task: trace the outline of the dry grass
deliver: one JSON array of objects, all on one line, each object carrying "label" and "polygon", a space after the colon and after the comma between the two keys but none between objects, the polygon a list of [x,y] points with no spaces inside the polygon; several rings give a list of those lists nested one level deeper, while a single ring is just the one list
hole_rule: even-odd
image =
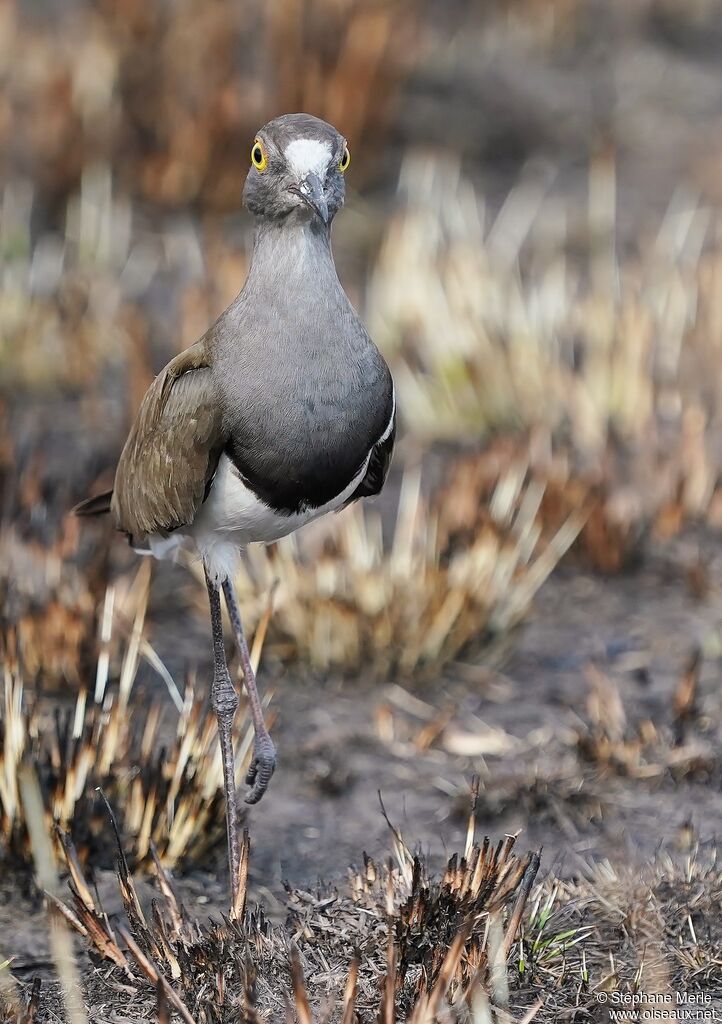
[{"label": "dry grass", "polygon": [[[107,593],[93,689],[85,677],[73,705],[53,710],[37,694],[37,680],[28,695],[23,671],[8,645],[3,686],[4,708],[0,721],[0,857],[6,863],[27,861],[29,853],[27,831],[18,775],[23,764],[32,762],[38,775],[48,830],[58,827],[71,832],[83,861],[112,863],[105,814],[97,792],[101,790],[116,810],[125,848],[135,864],[149,863],[152,849],[166,866],[197,862],[224,844],[225,837],[221,766],[217,748],[217,726],[203,693],[197,697],[192,684],[186,685],[184,698],[143,634],[149,575],[143,565],[125,607],[133,607],[133,614],[125,620],[122,601],[115,606],[112,587]],[[140,659],[146,658],[162,676],[181,711],[174,726],[168,722],[167,705],[156,698],[148,707],[131,698]],[[236,749],[239,782],[250,762],[253,729],[242,708],[237,724],[240,740]],[[110,655],[124,620],[127,631],[117,646],[117,663]]]},{"label": "dry grass", "polygon": [[416,437],[453,439],[484,438],[491,432],[543,429],[567,452],[575,473],[631,503],[636,519],[653,519],[665,505],[679,502],[685,516],[705,515],[714,493],[720,462],[719,390],[714,367],[719,363],[720,227],[718,216],[681,190],[673,199],[654,239],[640,239],[636,249],[622,260],[617,249],[615,164],[611,153],[601,153],[590,162],[587,215],[549,196],[546,182],[528,178],[511,191],[493,220],[475,191],[447,162],[418,155],[407,159],[401,176],[400,199],[375,268],[367,309],[372,332],[393,361],[400,409],[408,428]]},{"label": "dry grass", "polygon": [[[23,806],[19,796],[19,769],[27,759],[37,766],[48,827],[59,825],[73,833],[83,860],[110,866],[113,860],[99,789],[116,807],[128,853],[136,864],[149,860],[152,845],[168,865],[191,863],[222,847],[225,838],[222,781],[217,757],[215,721],[204,700],[193,700],[192,692],[175,734],[164,724],[161,706],[157,701],[148,708],[127,707],[119,697],[108,695],[101,704],[86,706],[87,694],[82,690],[75,705],[64,715],[57,712],[50,722],[36,710],[24,714],[22,683],[8,674],[5,679],[5,712],[0,738],[0,859],[7,863],[27,861],[29,852]],[[244,723],[244,740],[239,760],[239,779],[249,747]],[[167,746],[161,744],[159,732],[168,734]]]},{"label": "dry grass", "polygon": [[[178,207],[192,202],[205,209],[236,209],[239,200],[242,174],[255,130],[276,113],[305,108],[339,122],[353,147],[363,133],[382,140],[399,89],[411,67],[420,32],[420,6],[404,2],[382,4],[372,0],[318,1],[278,5],[215,3],[200,10],[191,2],[149,6],[132,0],[104,0],[65,19],[35,19],[18,3],[3,5],[0,73],[7,85],[0,137],[6,179],[21,176],[31,165],[36,189],[56,215],[87,174],[112,166],[124,192],[163,206]],[[377,161],[359,152],[359,166],[373,167]]]},{"label": "dry grass", "polygon": [[715,999],[720,966],[718,917],[714,909],[721,892],[722,880],[716,847],[701,849],[694,847],[686,857],[663,852],[642,872],[603,863],[575,881],[547,880],[532,909],[519,949],[517,969],[522,968],[533,991],[544,994],[545,1006],[538,1020],[556,1020],[574,1010],[598,1013],[598,992],[640,994],[642,999],[658,994],[675,1008],[675,993],[695,994],[700,1001]]},{"label": "dry grass", "polygon": [[722,774],[722,766],[714,723],[697,705],[697,690],[701,660],[700,652],[694,651],[690,658],[688,667],[680,679],[666,720],[654,722],[646,717],[628,715],[618,684],[593,664],[586,667],[590,687],[586,720],[577,731],[576,742],[581,760],[601,772],[602,779],[618,776],[652,782],[695,779],[716,784]]},{"label": "dry grass", "polygon": [[[101,1019],[118,1010],[137,1020],[259,1018],[412,1020],[553,1021],[594,1017],[598,989],[715,991],[718,986],[722,884],[715,848],[660,858],[641,873],[602,863],[582,877],[545,880],[523,904],[536,862],[514,859],[512,844],[469,846],[439,876],[396,835],[391,864],[362,863],[345,885],[288,893],[289,924],[280,929],[250,906],[221,922],[190,921],[173,893],[168,871],[224,845],[214,725],[187,687],[177,729],[155,704],[142,720],[130,697],[139,659],[165,672],[142,632],[147,587],[122,578],[108,588],[107,549],[84,562],[76,524],[59,520],[93,476],[108,477],[120,438],[155,367],[205,329],[242,282],[247,256],[206,223],[149,231],[143,210],[236,211],[250,135],[269,111],[308,106],[338,122],[349,137],[360,182],[377,171],[397,96],[422,41],[418,5],[349,0],[241,7],[104,0],[80,21],[31,23],[13,2],[0,11],[0,74],[7,87],[0,124],[4,186],[0,224],[0,376],[8,410],[19,395],[39,422],[52,401],[64,406],[45,435],[73,420],[60,456],[46,453],[42,426],[29,460],[0,435],[3,697],[0,737],[0,845],[3,863],[28,862],[28,835],[18,773],[35,761],[46,831],[62,826],[74,893],[69,909],[49,900],[92,948],[95,967],[83,973],[88,1006]],[[444,482],[425,495],[409,468],[392,524],[358,508],[274,549],[252,551],[241,585],[250,623],[260,621],[270,587],[278,580],[269,646],[278,657],[351,673],[367,667],[379,677],[432,674],[476,643],[498,637],[523,618],[536,591],[570,545],[598,570],[614,572],[635,560],[646,532],[668,538],[691,518],[721,524],[719,355],[722,254],[719,215],[679,189],[658,229],[620,252],[614,157],[599,151],[590,164],[587,209],[547,193],[546,184],[525,175],[493,217],[444,152],[443,160],[409,156],[363,311],[393,365],[407,439],[401,455],[441,438],[489,446],[450,462]],[[618,782],[669,790],[682,779],[720,783],[719,744],[698,692],[699,662],[692,659],[662,722],[630,713],[615,682],[590,665],[588,710],[540,763],[540,748],[511,759],[477,798],[485,815],[518,806],[572,838],[606,818],[606,794]],[[561,45],[585,24],[578,0],[508,0],[490,31],[539,47]],[[116,854],[97,786],[109,796],[129,863],[156,871],[158,907],[143,907],[123,858],[120,882],[129,922],[108,919],[82,873]],[[445,710],[434,709],[404,745],[480,758],[511,737],[453,732]],[[41,1023],[59,1010],[37,986],[20,996],[0,961],[0,1018]],[[659,0],[644,9],[658,25],[705,24],[711,2],[682,6]],[[75,686],[75,701],[54,717],[36,691]],[[399,747],[407,736],[388,719],[378,725]],[[32,437],[27,417],[8,428]],[[251,741],[245,723],[238,773]]]},{"label": "dry grass", "polygon": [[[247,905],[249,839],[244,840],[242,898],[236,916],[208,922],[193,921],[179,902],[166,869],[155,859],[156,896],[149,910],[140,900],[122,850],[119,861],[119,881],[126,921],[110,920],[85,880],[70,839],[64,838],[71,900],[50,899],[50,909],[83,938],[95,965],[83,975],[84,1002],[91,1016],[112,1014],[120,999],[135,1021],[166,1019],[172,1011],[188,1024],[222,1019],[275,1020],[291,1013],[301,1022],[376,1018],[383,1023],[475,1020],[487,1024],[594,1017],[601,993],[658,994],[673,1001],[675,991],[712,999],[720,966],[718,909],[722,883],[715,847],[701,849],[693,844],[686,857],[662,852],[642,873],[602,864],[572,881],[550,876],[535,886],[539,855],[516,858],[512,836],[495,845],[476,843],[473,811],[463,855],[454,854],[437,876],[419,855],[413,855],[392,825],[393,855],[385,866],[364,857],[362,868],[351,868],[346,885],[287,891],[288,918],[284,926],[271,925],[260,908]],[[24,997],[36,1006],[26,1017],[9,1015],[10,996],[0,994],[8,1020],[39,1021],[42,1002],[35,987]]]},{"label": "dry grass", "polygon": [[538,511],[538,527],[541,538],[548,542],[571,516],[581,525],[572,547],[573,557],[601,573],[614,573],[628,567],[639,556],[640,540],[646,525],[640,519],[638,505],[613,489],[603,477],[575,472],[570,457],[561,451],[555,452],[548,431],[536,431],[529,437],[503,437],[492,441],[481,450],[459,455],[448,468],[442,493],[445,497],[442,543],[450,553],[467,545],[488,519],[497,477],[505,465],[514,464],[526,467],[526,479],[543,491]]},{"label": "dry grass", "polygon": [[497,1020],[510,1020],[504,966],[517,935],[539,864],[538,854],[519,859],[513,852],[514,839],[508,836],[496,846],[475,844],[472,818],[464,857],[452,856],[441,878],[432,877],[422,859],[412,854],[394,829],[394,855],[383,868],[365,856],[362,870],[351,870],[347,886],[318,893],[290,891],[288,924],[282,929],[269,925],[260,909],[245,908],[249,840],[244,843],[243,895],[238,914],[219,923],[192,922],[176,898],[168,875],[156,860],[157,898],[150,918],[142,908],[121,851],[119,881],[129,926],[111,924],[79,871],[72,847],[66,839],[72,904],[53,903],[54,908],[84,938],[105,969],[86,980],[87,1001],[97,1011],[121,983],[130,997],[135,1020],[152,1019],[160,997],[188,1023],[224,1019],[229,1014],[254,1019],[279,1017],[292,1004],[299,1020],[326,1020],[340,1005],[344,1021],[373,1014],[386,1024],[398,1021],[460,1020],[476,1000],[493,998],[499,1007]]}]

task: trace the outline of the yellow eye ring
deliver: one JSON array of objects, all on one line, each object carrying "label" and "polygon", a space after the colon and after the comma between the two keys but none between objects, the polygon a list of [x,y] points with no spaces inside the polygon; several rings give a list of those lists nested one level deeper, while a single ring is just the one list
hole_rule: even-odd
[{"label": "yellow eye ring", "polygon": [[259,172],[263,172],[268,167],[268,157],[265,148],[259,139],[256,139],[251,150],[251,161],[253,165]]},{"label": "yellow eye ring", "polygon": [[341,173],[345,173],[348,168],[350,164],[350,154],[349,149],[345,145],[343,154],[338,166],[338,168]]}]

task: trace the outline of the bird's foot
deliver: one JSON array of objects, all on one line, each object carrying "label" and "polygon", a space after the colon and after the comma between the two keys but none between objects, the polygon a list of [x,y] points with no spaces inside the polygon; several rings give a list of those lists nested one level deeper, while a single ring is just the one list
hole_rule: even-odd
[{"label": "bird's foot", "polygon": [[276,766],[276,748],[268,734],[255,739],[253,759],[246,776],[246,783],[252,787],[244,801],[249,804],[254,804],[260,801],[267,789]]}]

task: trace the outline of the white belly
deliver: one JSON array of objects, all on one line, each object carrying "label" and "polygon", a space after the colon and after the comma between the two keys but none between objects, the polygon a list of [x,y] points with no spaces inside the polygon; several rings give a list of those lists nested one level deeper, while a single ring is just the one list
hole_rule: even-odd
[{"label": "white belly", "polygon": [[254,542],[268,543],[279,539],[322,515],[340,509],[356,488],[366,472],[366,463],[343,492],[324,505],[317,508],[310,508],[290,515],[277,512],[257,497],[243,481],[228,456],[222,455],[210,491],[193,524],[192,533],[195,538],[207,533],[221,533],[231,537],[241,547]]},{"label": "white belly", "polygon": [[198,551],[214,577],[221,580],[235,571],[241,549],[250,543],[269,543],[289,534],[310,522],[330,512],[339,510],[361,482],[367,469],[368,459],[356,476],[340,494],[326,504],[288,515],[279,513],[258,498],[242,481],[229,457],[222,455],[211,488],[192,525],[166,538],[149,538],[152,553],[157,557],[167,557],[189,541]]}]

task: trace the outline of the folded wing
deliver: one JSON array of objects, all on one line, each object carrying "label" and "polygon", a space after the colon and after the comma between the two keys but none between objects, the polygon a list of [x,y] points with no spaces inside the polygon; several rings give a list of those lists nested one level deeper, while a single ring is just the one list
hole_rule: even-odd
[{"label": "folded wing", "polygon": [[199,342],[172,360],[154,381],[145,396],[120,458],[116,473],[111,512],[116,527],[130,536],[135,544],[150,534],[166,534],[192,523],[207,494],[225,443],[222,430],[219,404],[214,398],[211,374],[203,344]]}]

